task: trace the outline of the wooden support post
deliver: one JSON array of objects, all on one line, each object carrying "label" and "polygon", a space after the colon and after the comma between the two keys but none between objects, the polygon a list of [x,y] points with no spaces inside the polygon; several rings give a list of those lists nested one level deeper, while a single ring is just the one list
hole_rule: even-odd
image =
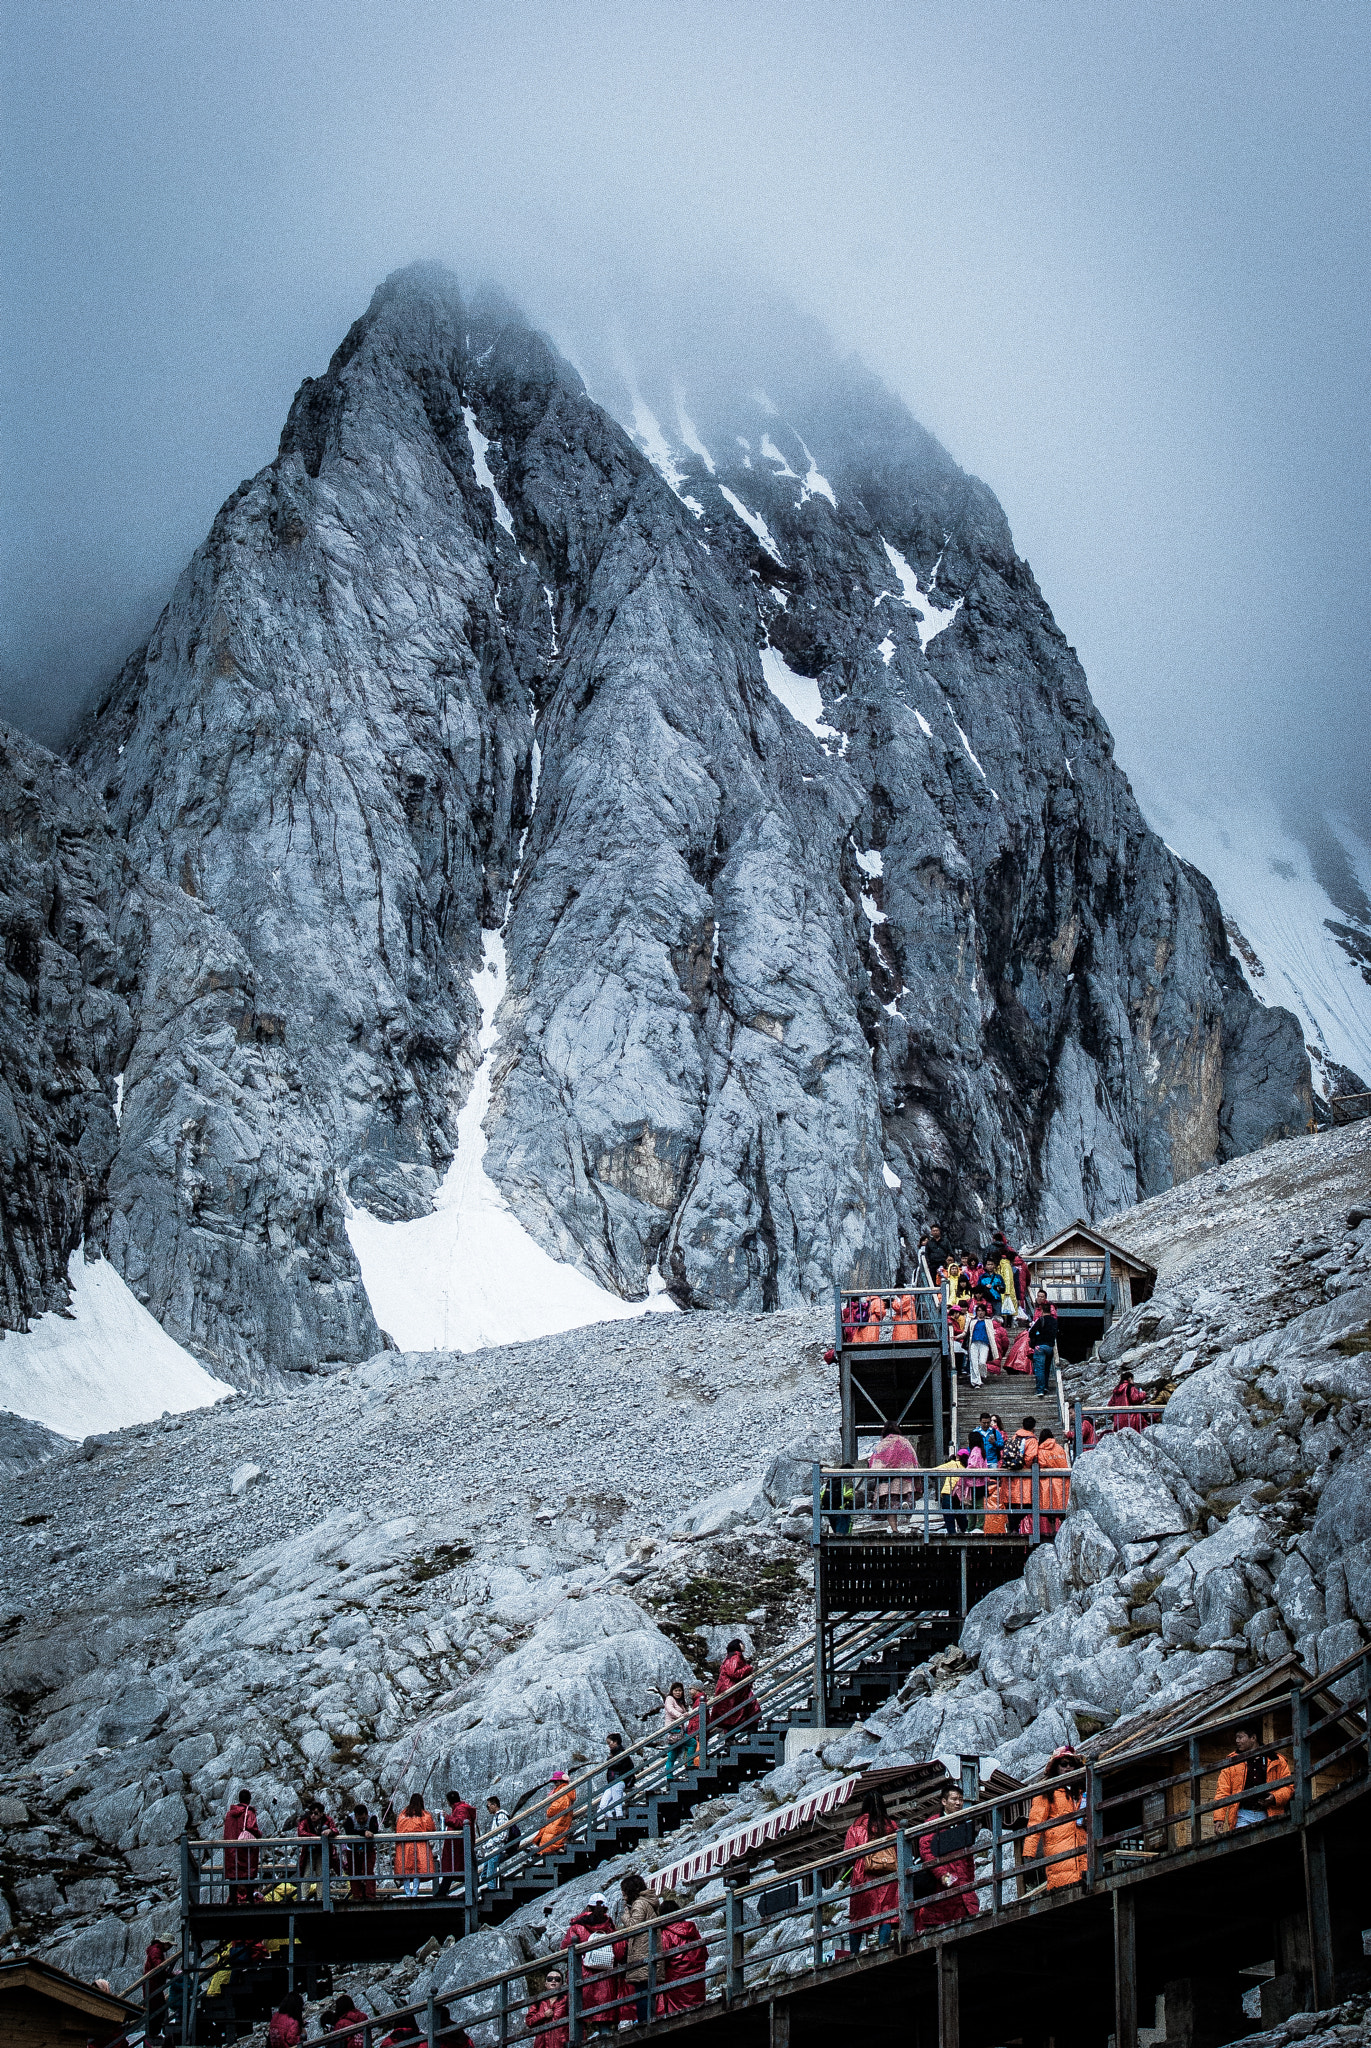
[{"label": "wooden support post", "polygon": [[1329,2008],[1336,2002],[1334,1950],[1324,1834],[1320,1828],[1304,1828],[1302,1837],[1312,1988],[1312,2006],[1315,2011]]},{"label": "wooden support post", "polygon": [[769,2028],[769,2048],[791,2048],[791,2010],[789,2002],[772,1999],[768,2005]]},{"label": "wooden support post", "polygon": [[1115,2048],[1138,2048],[1138,2011],[1136,1937],[1136,1894],[1131,1888],[1120,1888],[1113,1895],[1114,1960],[1115,1982]]},{"label": "wooden support post", "polygon": [[959,2048],[959,1959],[957,1946],[953,1942],[944,1941],[937,1943],[938,2048]]}]

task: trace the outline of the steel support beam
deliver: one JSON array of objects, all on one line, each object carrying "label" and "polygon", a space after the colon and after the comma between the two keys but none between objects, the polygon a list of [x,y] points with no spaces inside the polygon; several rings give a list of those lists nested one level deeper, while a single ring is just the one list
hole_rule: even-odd
[{"label": "steel support beam", "polygon": [[1136,1892],[1131,1889],[1118,1889],[1113,1894],[1115,2021],[1115,2048],[1138,2048],[1137,1946],[1136,1941]]}]

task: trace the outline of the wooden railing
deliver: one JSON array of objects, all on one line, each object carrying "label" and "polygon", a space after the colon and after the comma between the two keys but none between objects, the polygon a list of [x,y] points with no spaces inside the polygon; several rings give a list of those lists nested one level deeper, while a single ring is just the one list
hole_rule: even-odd
[{"label": "wooden railing", "polygon": [[[1216,1843],[1259,1839],[1317,1817],[1323,1803],[1370,1777],[1371,1653],[1363,1649],[1324,1677],[1289,1691],[1290,1737],[1252,1747],[1243,1757],[1276,1761],[1259,1795],[1268,1810],[1240,1828],[1236,1793],[1204,1795],[1219,1766],[1200,1761],[1201,1742],[1245,1726],[1260,1706],[1110,1762],[1073,1761],[1053,1776],[925,1822],[898,1827],[871,1846],[896,1850],[890,1875],[856,1877],[854,1866],[868,1851],[858,1844],[785,1871],[803,1896],[775,1911],[775,1875],[727,1887],[723,1900],[693,1917],[678,1907],[627,1930],[647,1940],[645,1996],[651,2021],[693,2006],[718,2010],[768,1987],[773,1994],[796,1964],[817,1974],[849,1958],[858,1932],[904,1950],[925,1936],[944,1938],[962,1917],[994,1920],[1076,1897],[1130,1870],[1178,1865]],[[404,2021],[432,2048],[465,2025],[491,2025],[501,2048],[534,2032],[565,2027],[573,2048],[614,2009],[615,2020],[632,2021],[639,1991],[624,1982],[622,1955],[608,1971],[587,1960],[617,1936],[601,1933],[513,1969],[454,1986],[444,1995],[464,2016],[446,2023],[435,1996],[310,2039],[303,2048],[330,2048],[361,2031],[367,2048]],[[547,2004],[546,1974],[555,1967],[566,1972],[566,1987]],[[1325,1705],[1331,1686],[1350,1682],[1353,1704]],[[1178,1748],[1186,1753],[1185,1769],[1174,1769]],[[1143,1818],[1161,1800],[1162,1818]]]}]

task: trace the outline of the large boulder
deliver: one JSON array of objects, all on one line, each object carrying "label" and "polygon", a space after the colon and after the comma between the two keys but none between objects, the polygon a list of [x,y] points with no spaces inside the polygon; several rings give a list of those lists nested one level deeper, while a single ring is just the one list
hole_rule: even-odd
[{"label": "large boulder", "polygon": [[546,1781],[554,1768],[580,1769],[580,1762],[603,1756],[606,1735],[615,1730],[636,1741],[660,1694],[675,1680],[690,1681],[693,1673],[684,1655],[631,1599],[602,1593],[561,1600],[457,1707],[422,1719],[391,1746],[381,1770],[382,1783],[395,1794],[455,1785],[474,1798],[498,1789],[505,1802]]},{"label": "large boulder", "polygon": [[1160,1457],[1152,1452],[1146,1440],[1151,1432],[1118,1431],[1110,1434],[1078,1460],[1073,1468],[1072,1493],[1074,1509],[1085,1509],[1117,1548],[1186,1531],[1191,1525],[1190,1509],[1180,1496],[1193,1497],[1193,1492],[1173,1466],[1168,1474]]}]

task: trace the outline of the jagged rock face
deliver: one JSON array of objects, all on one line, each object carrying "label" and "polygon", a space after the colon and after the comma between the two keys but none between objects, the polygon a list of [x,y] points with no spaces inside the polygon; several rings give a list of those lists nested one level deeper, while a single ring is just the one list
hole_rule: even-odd
[{"label": "jagged rock face", "polygon": [[87,1232],[100,1232],[106,1179],[117,1145],[113,1078],[127,1056],[133,1031],[126,996],[133,979],[132,962],[122,956],[114,934],[119,896],[119,852],[100,806],[83,784],[41,748],[8,729],[0,730],[0,924],[4,971],[0,986],[0,1329],[18,1327],[65,1298],[68,1257]]},{"label": "jagged rock face", "polygon": [[[542,339],[498,309],[467,309],[449,277],[422,270],[389,281],[322,377],[301,387],[274,463],[229,499],[147,646],[126,668],[74,750],[149,884],[180,900],[172,940],[153,922],[120,1156],[110,1177],[110,1253],[173,1332],[228,1368],[365,1356],[378,1342],[340,1226],[344,1193],[387,1218],[423,1214],[454,1151],[455,1114],[473,1073],[480,932],[504,924],[510,972],[487,1129],[487,1169],[540,1243],[632,1296],[658,1266],[681,1303],[767,1307],[818,1294],[836,1276],[888,1273],[932,1208],[969,1233],[990,1216],[1022,1229],[1119,1204],[1304,1123],[1309,1075],[1295,1020],[1252,1002],[1231,959],[1212,891],[1145,829],[1082,678],[992,500],[880,391],[851,381],[810,426],[828,473],[736,452],[714,477],[699,456],[669,486]],[[818,679],[827,738],[800,725],[763,679],[769,675]],[[935,578],[942,631],[902,600]]]}]

